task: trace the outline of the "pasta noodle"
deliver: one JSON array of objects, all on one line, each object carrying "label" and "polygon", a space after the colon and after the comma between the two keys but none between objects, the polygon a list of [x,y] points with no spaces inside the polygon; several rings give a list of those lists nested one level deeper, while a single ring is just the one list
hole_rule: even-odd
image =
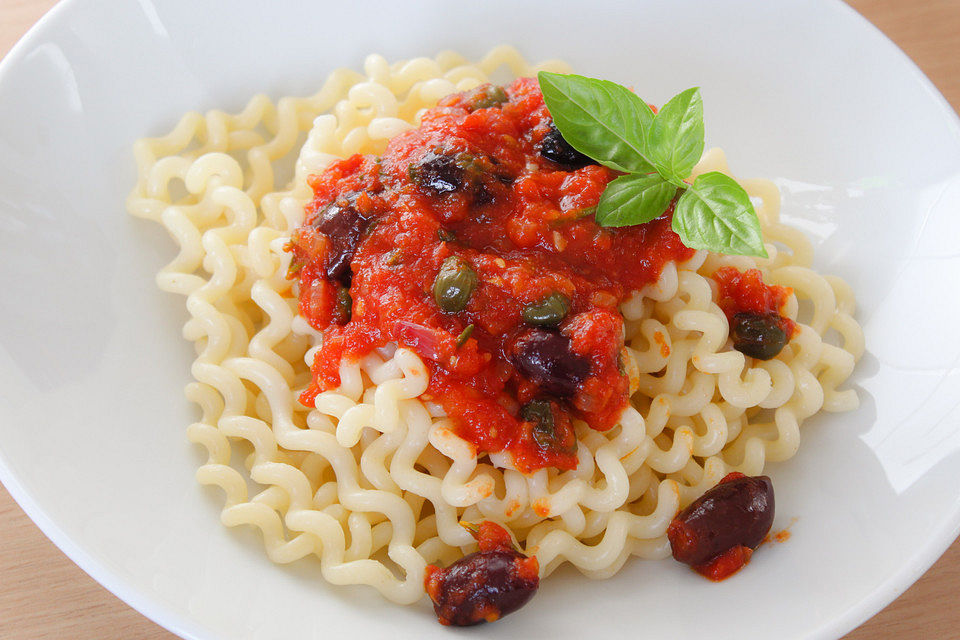
[{"label": "pasta noodle", "polygon": [[[495,74],[532,75],[541,69],[566,70],[558,61],[529,66],[512,47],[499,47],[474,66],[453,53],[389,64],[380,56],[368,57],[362,73],[339,69],[309,98],[253,98],[240,113],[187,113],[169,135],[139,141],[134,148],[140,177],[127,202],[130,214],[162,224],[179,247],[178,255],[156,275],[160,289],[185,296],[190,317],[182,332],[197,350],[186,395],[202,410],[186,434],[209,455],[196,474],[200,484],[218,486],[226,494],[221,519],[226,526],[250,525],[260,529],[270,559],[283,564],[314,555],[331,584],[370,584],[392,601],[411,604],[422,597],[426,564],[451,562],[477,546],[458,522],[486,519],[505,525],[528,554],[536,554],[544,577],[567,561],[594,579],[613,575],[629,557],[663,558],[671,554],[665,531],[676,513],[734,470],[755,476],[768,462],[788,459],[798,450],[802,421],[820,411],[848,411],[859,404],[855,392],[842,386],[865,348],[850,288],[841,280],[812,270],[812,247],[801,232],[779,223],[779,192],[768,180],[740,181],[758,204],[769,259],[698,253],[684,264],[668,264],[657,282],[637,292],[623,306],[632,397],[617,426],[605,433],[577,424],[579,466],[569,471],[545,468],[524,476],[504,453],[478,457],[474,445],[459,438],[440,406],[420,398],[428,384],[428,371],[415,352],[392,345],[340,364],[341,387],[321,393],[310,409],[296,400],[311,380],[310,365],[320,337],[298,313],[295,281],[286,278],[291,255],[283,249],[313,195],[305,179],[334,160],[355,153],[381,153],[390,138],[417,124],[418,114],[444,96],[485,83]],[[796,334],[775,360],[752,361],[729,347],[728,321],[718,305],[712,274],[721,266],[761,270],[766,282],[793,288],[784,313],[799,323]],[[694,173],[728,169],[722,151],[706,152]],[[295,159],[293,178],[284,189],[277,188],[278,176]]]}]

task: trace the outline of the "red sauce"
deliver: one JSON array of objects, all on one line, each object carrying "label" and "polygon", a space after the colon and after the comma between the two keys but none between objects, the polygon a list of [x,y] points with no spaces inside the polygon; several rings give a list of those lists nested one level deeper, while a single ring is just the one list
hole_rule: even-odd
[{"label": "red sauce", "polygon": [[793,292],[791,288],[764,284],[761,272],[755,268],[742,272],[733,267],[721,267],[712,276],[719,286],[718,304],[730,322],[737,313],[746,312],[762,315],[772,313],[780,315],[780,325],[790,339],[796,331],[796,323],[780,314],[789,297]]},{"label": "red sauce", "polygon": [[694,570],[714,582],[719,582],[729,577],[737,572],[747,564],[752,556],[753,550],[743,545],[738,545],[727,550],[704,564],[695,566]]},{"label": "red sauce", "polygon": [[[450,96],[423,114],[421,126],[393,138],[381,158],[357,155],[330,165],[323,173],[309,178],[315,199],[306,207],[305,224],[295,233],[290,246],[299,278],[301,314],[325,336],[313,365],[314,379],[300,400],[309,407],[318,393],[338,386],[340,359],[360,356],[391,341],[413,350],[423,359],[431,375],[427,395],[444,407],[461,437],[476,445],[478,453],[508,451],[521,471],[530,472],[543,467],[576,468],[575,447],[545,446],[533,437],[533,424],[519,417],[521,406],[544,395],[542,387],[518,371],[509,351],[526,327],[522,315],[524,307],[558,291],[571,299],[570,311],[557,330],[569,340],[570,349],[590,364],[571,397],[551,399],[557,424],[568,430],[571,418],[580,418],[598,431],[613,427],[628,400],[628,381],[618,365],[624,323],[617,306],[632,292],[657,279],[666,262],[686,260],[693,254],[671,229],[672,208],[651,223],[618,229],[598,227],[590,213],[615,172],[593,163],[570,171],[540,155],[539,145],[553,124],[535,80],[523,77],[506,87],[507,102],[477,109],[477,91]],[[351,208],[364,230],[350,262],[352,314],[345,325],[337,300],[339,285],[326,274],[337,243],[315,227],[332,203]],[[464,310],[450,314],[439,309],[431,288],[445,258],[459,256],[475,270],[479,282]],[[414,182],[426,157],[449,156],[465,167],[472,186],[438,194]],[[470,324],[475,329],[458,347],[458,339]]]},{"label": "red sauce", "polygon": [[775,532],[771,531],[763,540],[763,544],[770,543],[782,544],[790,540],[792,534],[790,529],[797,520],[795,516],[791,521],[787,528]]}]

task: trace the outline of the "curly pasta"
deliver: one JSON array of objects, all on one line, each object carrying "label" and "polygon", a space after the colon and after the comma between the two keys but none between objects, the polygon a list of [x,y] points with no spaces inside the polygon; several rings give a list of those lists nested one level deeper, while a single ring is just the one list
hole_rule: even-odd
[{"label": "curly pasta", "polygon": [[[779,192],[769,181],[741,181],[758,205],[769,259],[697,253],[685,263],[667,266],[656,283],[638,291],[623,306],[632,397],[617,426],[605,433],[577,424],[579,466],[574,470],[541,469],[527,476],[516,470],[505,453],[478,457],[474,446],[459,438],[440,406],[422,399],[429,372],[416,353],[394,346],[340,364],[341,387],[318,395],[314,408],[296,401],[311,379],[310,367],[320,336],[299,316],[294,282],[285,278],[291,257],[283,248],[313,194],[305,179],[337,157],[382,151],[390,137],[417,124],[419,113],[442,97],[487,82],[492,74],[530,75],[541,69],[565,71],[558,61],[531,66],[512,48],[499,46],[474,66],[452,53],[389,64],[380,55],[367,57],[363,73],[340,69],[310,98],[252,99],[240,113],[187,114],[167,136],[139,141],[134,148],[140,178],[127,203],[131,214],[163,224],[180,251],[156,276],[160,289],[185,296],[190,318],[182,332],[198,351],[185,395],[201,408],[201,417],[187,428],[188,439],[205,447],[209,457],[196,473],[199,483],[220,487],[226,495],[221,517],[225,526],[252,525],[260,530],[270,559],[284,564],[314,554],[331,584],[370,584],[395,603],[412,603],[421,598],[426,564],[452,561],[476,546],[458,521],[493,520],[508,527],[528,554],[537,554],[543,576],[567,561],[592,578],[610,577],[631,555],[660,559],[671,553],[665,530],[676,513],[733,470],[755,476],[767,462],[788,459],[798,450],[802,421],[819,411],[846,411],[858,406],[856,392],[841,387],[865,348],[850,288],[841,280],[811,270],[812,248],[801,232],[779,223]],[[775,360],[753,362],[729,346],[727,318],[717,305],[712,273],[722,266],[760,269],[766,282],[793,288],[784,314],[798,322],[798,332]],[[727,170],[723,153],[712,149],[694,171]],[[275,174],[295,159],[294,176],[285,190],[277,190]]]}]

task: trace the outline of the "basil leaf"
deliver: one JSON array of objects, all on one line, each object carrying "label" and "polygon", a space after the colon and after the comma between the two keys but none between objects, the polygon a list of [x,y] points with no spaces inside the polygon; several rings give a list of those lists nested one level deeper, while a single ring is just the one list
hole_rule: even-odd
[{"label": "basil leaf", "polygon": [[694,87],[678,94],[665,104],[655,117],[648,134],[648,146],[652,161],[657,170],[664,178],[682,187],[682,181],[689,176],[691,171],[701,156],[704,148],[704,128],[702,99],[698,88]]},{"label": "basil leaf", "polygon": [[724,253],[767,257],[759,220],[747,193],[731,178],[718,172],[702,174],[689,186],[684,182],[701,156],[704,148],[704,130],[702,98],[698,88],[691,88],[675,96],[655,115],[645,102],[628,89],[613,82],[574,75],[539,72],[538,79],[545,103],[559,132],[571,147],[608,167],[628,174],[609,183],[600,198],[595,216],[597,224],[606,227],[618,227],[646,223],[663,214],[679,189],[683,190],[674,210],[672,226],[687,247]]},{"label": "basil leaf", "polygon": [[730,177],[717,171],[699,175],[691,187],[686,190],[679,199],[674,211],[672,227],[687,247],[698,249],[705,249],[720,253],[766,257],[759,220],[747,193]]},{"label": "basil leaf", "polygon": [[654,170],[646,146],[646,134],[655,116],[649,106],[635,94],[626,88],[613,82],[569,74],[559,74],[542,71],[538,74],[539,84],[547,107],[560,134],[573,148],[606,166],[627,173],[647,173]]},{"label": "basil leaf", "polygon": [[600,199],[595,217],[597,224],[606,227],[617,227],[641,224],[651,221],[664,213],[677,190],[676,186],[663,180],[658,174],[633,174],[619,177],[608,184]]}]

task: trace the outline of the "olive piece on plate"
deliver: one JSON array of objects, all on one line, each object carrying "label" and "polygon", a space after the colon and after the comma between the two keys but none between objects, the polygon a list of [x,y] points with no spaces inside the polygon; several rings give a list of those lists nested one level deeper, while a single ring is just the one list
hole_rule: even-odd
[{"label": "olive piece on plate", "polygon": [[772,526],[775,513],[775,503],[772,482],[768,476],[749,477],[734,471],[678,514],[668,528],[667,532],[674,559],[689,565],[708,578],[720,580],[735,572],[748,562],[752,553],[760,544]]},{"label": "olive piece on plate", "polygon": [[478,527],[466,526],[478,540],[479,550],[460,559],[445,568],[428,565],[425,572],[424,587],[434,606],[439,622],[445,625],[466,626],[495,621],[524,606],[539,588],[539,565],[536,556],[529,557],[512,547],[508,533],[499,525],[486,521]]}]

